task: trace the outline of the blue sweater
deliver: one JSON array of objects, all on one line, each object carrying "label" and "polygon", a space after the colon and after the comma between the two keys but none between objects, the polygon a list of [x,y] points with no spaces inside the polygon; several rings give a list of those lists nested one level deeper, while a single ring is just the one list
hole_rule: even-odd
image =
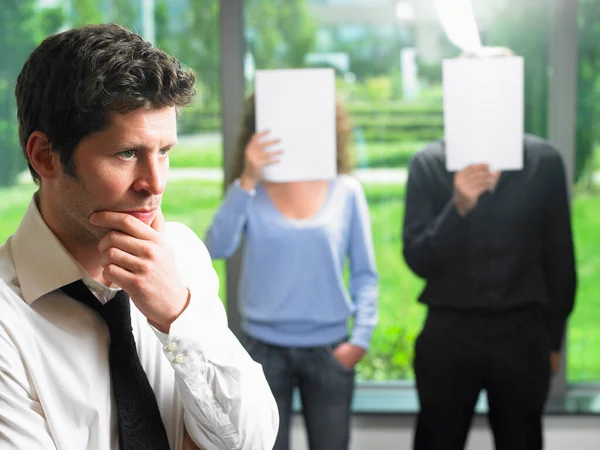
[{"label": "blue sweater", "polygon": [[[296,220],[284,217],[272,202],[263,186],[259,183],[253,192],[242,190],[237,180],[230,187],[205,236],[205,244],[213,258],[227,258],[235,252],[244,233],[245,242],[238,295],[243,331],[252,337],[271,344],[289,347],[303,347],[327,345],[349,336],[348,319],[354,316],[354,324],[350,339],[351,343],[367,349],[377,320],[378,278],[375,262],[368,207],[362,187],[356,177],[341,175],[330,183],[328,195],[320,210],[310,219]],[[345,259],[349,259],[349,293],[345,287],[344,269]]]}]

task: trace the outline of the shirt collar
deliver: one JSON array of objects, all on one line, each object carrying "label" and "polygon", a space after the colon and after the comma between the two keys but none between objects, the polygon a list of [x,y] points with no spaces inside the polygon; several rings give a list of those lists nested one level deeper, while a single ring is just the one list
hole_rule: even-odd
[{"label": "shirt collar", "polygon": [[22,296],[26,303],[30,305],[44,295],[78,280],[90,277],[83,268],[64,247],[47,225],[42,217],[36,204],[34,195],[16,232],[10,240],[10,249],[21,291]]}]

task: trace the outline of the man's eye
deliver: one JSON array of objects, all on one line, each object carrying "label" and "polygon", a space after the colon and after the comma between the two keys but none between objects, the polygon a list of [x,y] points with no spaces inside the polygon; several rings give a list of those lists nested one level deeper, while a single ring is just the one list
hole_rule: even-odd
[{"label": "man's eye", "polygon": [[124,159],[130,159],[134,157],[135,155],[135,150],[125,150],[127,151],[120,152],[118,155]]},{"label": "man's eye", "polygon": [[162,149],[159,151],[161,155],[166,155],[169,151],[171,149]]}]

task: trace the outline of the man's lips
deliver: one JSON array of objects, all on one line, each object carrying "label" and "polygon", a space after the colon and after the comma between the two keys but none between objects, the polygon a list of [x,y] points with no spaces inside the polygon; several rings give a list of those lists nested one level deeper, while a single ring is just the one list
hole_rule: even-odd
[{"label": "man's lips", "polygon": [[121,211],[121,212],[132,216],[137,218],[137,219],[147,223],[151,222],[154,218],[156,214],[156,209],[142,209],[144,210],[139,210]]}]

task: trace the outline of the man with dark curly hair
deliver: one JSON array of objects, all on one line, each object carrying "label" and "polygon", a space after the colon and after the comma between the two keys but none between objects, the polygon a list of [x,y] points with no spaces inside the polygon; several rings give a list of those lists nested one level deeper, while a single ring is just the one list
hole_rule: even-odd
[{"label": "man with dark curly hair", "polygon": [[21,145],[32,175],[38,187],[16,233],[0,248],[0,440],[3,449],[223,449],[272,449],[278,426],[278,411],[260,365],[254,362],[227,327],[225,311],[218,297],[218,280],[206,248],[192,231],[180,223],[165,223],[160,204],[166,183],[169,154],[177,143],[176,120],[178,109],[189,105],[195,93],[195,74],[182,69],[179,62],[131,32],[115,24],[85,26],[48,37],[30,55],[17,79],[16,92]]}]

